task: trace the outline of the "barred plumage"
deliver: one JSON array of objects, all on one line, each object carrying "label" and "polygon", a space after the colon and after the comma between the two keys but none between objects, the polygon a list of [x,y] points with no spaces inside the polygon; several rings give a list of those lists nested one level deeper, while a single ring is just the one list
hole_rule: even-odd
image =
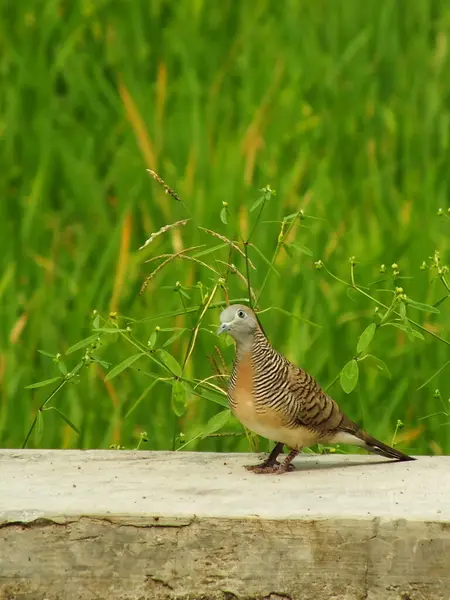
[{"label": "barred plumage", "polygon": [[[246,427],[261,435],[278,442],[268,459],[261,465],[248,468],[260,473],[273,472],[281,473],[290,469],[290,463],[301,448],[318,442],[355,444],[387,457],[402,460],[412,460],[412,458],[380,442],[363,431],[342,412],[335,401],[323,391],[314,378],[305,371],[295,366],[273,348],[263,332],[253,311],[243,305],[232,305],[222,312],[219,333],[228,332],[236,342],[236,354],[228,390],[230,406],[237,417]],[[275,460],[285,444],[291,448],[291,452],[281,465]]]}]

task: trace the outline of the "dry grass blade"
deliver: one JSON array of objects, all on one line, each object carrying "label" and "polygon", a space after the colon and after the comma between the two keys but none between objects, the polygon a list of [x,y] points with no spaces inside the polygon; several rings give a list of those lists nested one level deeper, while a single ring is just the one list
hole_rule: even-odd
[{"label": "dry grass blade", "polygon": [[[242,250],[236,243],[222,235],[212,230],[199,226],[198,228],[215,237],[226,243],[231,246],[245,259],[245,254]],[[250,259],[248,259],[249,265],[255,270],[257,269],[256,268]]]},{"label": "dry grass blade", "polygon": [[145,242],[139,249],[140,250],[141,250],[147,247],[155,238],[164,233],[174,228],[182,225],[186,225],[186,223],[191,219],[183,219],[185,220],[180,220],[171,224],[166,225],[160,228],[160,230],[156,232],[151,234],[150,236]]},{"label": "dry grass blade", "polygon": [[190,345],[186,356],[183,364],[183,368],[187,363],[194,349],[198,332],[204,316],[206,313],[216,294],[220,284],[216,284],[212,290],[210,295],[205,304],[201,313],[199,317],[196,325],[193,331],[192,337],[190,341]]},{"label": "dry grass blade", "polygon": [[198,246],[193,246],[182,250],[177,253],[168,253],[157,255],[159,256],[152,257],[146,260],[145,263],[149,263],[157,260],[162,258],[166,258],[174,256],[178,257],[179,256],[198,249],[204,247],[204,245],[196,245]]},{"label": "dry grass blade", "polygon": [[[139,292],[139,296],[143,293],[148,284],[155,276],[158,272],[173,260],[181,256],[186,252],[193,249],[191,248],[185,249],[177,253],[169,255],[169,257],[158,266],[144,281]],[[161,257],[155,257],[156,259]]]},{"label": "dry grass blade", "polygon": [[213,347],[216,353],[220,359],[221,363],[221,370],[220,372],[224,373],[228,373],[228,368],[226,362],[222,353],[219,347],[217,345]]},{"label": "dry grass blade", "polygon": [[208,355],[207,358],[208,361],[211,365],[213,369],[217,376],[220,376],[222,373],[222,371],[217,361],[217,358],[213,355]]},{"label": "dry grass blade", "polygon": [[256,306],[257,302],[256,301],[256,295],[254,291],[251,286],[249,286],[247,278],[238,270],[234,264],[230,264],[224,261],[218,260],[217,262],[221,263],[227,266],[230,272],[231,273],[236,275],[242,280],[248,290],[249,288],[252,298],[254,306]]},{"label": "dry grass blade", "polygon": [[206,263],[196,258],[190,256],[184,255],[181,252],[176,254],[165,254],[155,257],[144,262],[148,263],[158,259],[159,258],[163,258],[168,257],[187,260],[194,262],[212,271],[215,275],[220,276],[220,274],[212,267]]},{"label": "dry grass blade", "polygon": [[207,380],[211,378],[206,378],[206,379],[199,381],[193,389],[194,393],[198,386],[203,384],[207,385],[216,391],[223,395],[225,394],[225,390]]},{"label": "dry grass blade", "polygon": [[226,379],[229,377],[228,374],[215,374],[201,380],[194,386],[194,390],[200,385],[207,384],[214,387],[216,389],[220,389],[221,391],[226,393],[226,388],[225,381],[222,386],[220,383],[216,386],[213,384],[211,384],[210,379],[217,378],[222,378]]},{"label": "dry grass blade", "polygon": [[173,198],[179,202],[182,202],[181,198],[178,195],[171,187],[167,185],[163,179],[154,171],[150,169],[146,169],[150,174],[156,181],[162,185],[165,190],[166,194],[168,194],[173,197]]},{"label": "dry grass blade", "polygon": [[[221,369],[222,365],[219,365],[216,355],[208,355],[207,358],[208,362],[211,364],[212,368],[215,373],[209,377],[199,382],[199,384],[212,378],[226,378],[229,376],[226,369]],[[224,389],[225,391],[225,386]]]}]

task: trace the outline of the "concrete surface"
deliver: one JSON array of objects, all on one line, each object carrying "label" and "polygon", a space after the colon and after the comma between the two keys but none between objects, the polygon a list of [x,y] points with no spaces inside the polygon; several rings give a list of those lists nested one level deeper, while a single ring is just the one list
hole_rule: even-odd
[{"label": "concrete surface", "polygon": [[298,471],[282,475],[256,475],[243,469],[243,465],[257,462],[260,456],[233,454],[103,451],[34,451],[0,450],[0,599],[55,599],[230,600],[252,599],[281,600],[450,600],[450,457],[422,457],[415,462],[395,463],[374,456],[302,455],[294,461]]}]

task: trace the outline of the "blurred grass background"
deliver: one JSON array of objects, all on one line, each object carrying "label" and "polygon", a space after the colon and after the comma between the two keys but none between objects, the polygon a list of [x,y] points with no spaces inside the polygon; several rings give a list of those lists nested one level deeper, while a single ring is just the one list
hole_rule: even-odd
[{"label": "blurred grass background", "polygon": [[[313,256],[280,254],[276,264],[280,277],[272,275],[261,296],[261,308],[280,307],[320,326],[309,325],[272,310],[260,317],[274,345],[327,385],[354,354],[358,335],[370,322],[374,306],[313,267],[319,258],[339,277],[349,280],[349,256],[357,257],[357,279],[365,284],[380,278],[378,265],[398,263],[405,292],[415,300],[433,304],[446,293],[441,283],[419,268],[437,248],[448,261],[450,223],[435,216],[439,207],[449,206],[450,5],[447,1],[369,0],[203,1],[134,0],[3,2],[0,10],[1,98],[0,307],[0,445],[19,447],[48,389],[25,390],[25,385],[57,375],[57,366],[37,349],[56,355],[90,334],[92,311],[115,311],[136,319],[152,318],[134,325],[134,334],[145,342],[154,327],[192,326],[188,318],[158,319],[158,315],[180,309],[180,295],[172,291],[178,280],[188,289],[200,280],[211,288],[214,280],[198,266],[182,261],[159,273],[141,297],[137,292],[152,267],[143,262],[150,257],[204,242],[208,236],[190,224],[157,238],[145,251],[137,251],[149,234],[187,215],[148,175],[145,168],[153,168],[181,195],[195,222],[232,237],[233,230],[218,219],[224,201],[246,234],[255,215],[247,210],[267,182],[276,190],[253,241],[269,259],[276,247],[280,218],[301,208],[312,217],[298,233],[297,241],[311,249]],[[449,360],[449,347],[432,337],[412,342],[399,330],[381,329],[373,343],[373,352],[388,364],[392,380],[363,367],[357,389],[347,397],[336,384],[330,391],[350,415],[376,436],[390,443],[398,418],[406,425],[398,437],[402,448],[415,453],[449,453],[450,419],[444,413],[421,421],[422,417],[444,410],[433,390],[439,387],[445,407],[450,394],[449,371],[445,369],[420,391],[416,389]],[[46,413],[41,447],[135,447],[141,431],[148,431],[147,448],[172,448],[176,437],[206,423],[219,407],[205,399],[193,398],[181,420],[170,410],[170,388],[159,383],[126,420],[126,412],[150,383],[143,373],[131,368],[107,383],[104,370],[94,363],[76,385],[68,384],[54,402],[82,431],[79,437],[54,413]],[[212,372],[206,357],[219,340],[202,328],[188,370],[193,377],[208,377]],[[449,339],[450,314],[444,301],[440,315],[411,314],[445,339]],[[249,449],[246,437],[206,439],[189,447],[201,449]],[[131,352],[119,342],[104,350],[108,360],[116,365]],[[265,264],[253,253],[258,268],[251,281],[257,290],[265,276]],[[165,348],[181,359],[186,349],[186,335]],[[206,319],[212,333],[218,321],[219,310],[211,310]],[[245,287],[236,280],[233,297],[246,297]],[[197,304],[200,296],[192,289],[188,303]],[[220,342],[229,362],[234,350]],[[66,363],[71,369],[76,359],[69,356]]]}]

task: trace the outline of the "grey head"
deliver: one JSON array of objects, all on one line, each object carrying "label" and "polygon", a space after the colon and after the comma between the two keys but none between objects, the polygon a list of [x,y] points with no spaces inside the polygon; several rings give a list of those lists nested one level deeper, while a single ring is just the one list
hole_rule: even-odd
[{"label": "grey head", "polygon": [[239,345],[248,345],[252,342],[254,334],[259,328],[258,321],[252,309],[243,305],[237,304],[228,306],[220,315],[221,324],[216,334],[228,333]]}]

